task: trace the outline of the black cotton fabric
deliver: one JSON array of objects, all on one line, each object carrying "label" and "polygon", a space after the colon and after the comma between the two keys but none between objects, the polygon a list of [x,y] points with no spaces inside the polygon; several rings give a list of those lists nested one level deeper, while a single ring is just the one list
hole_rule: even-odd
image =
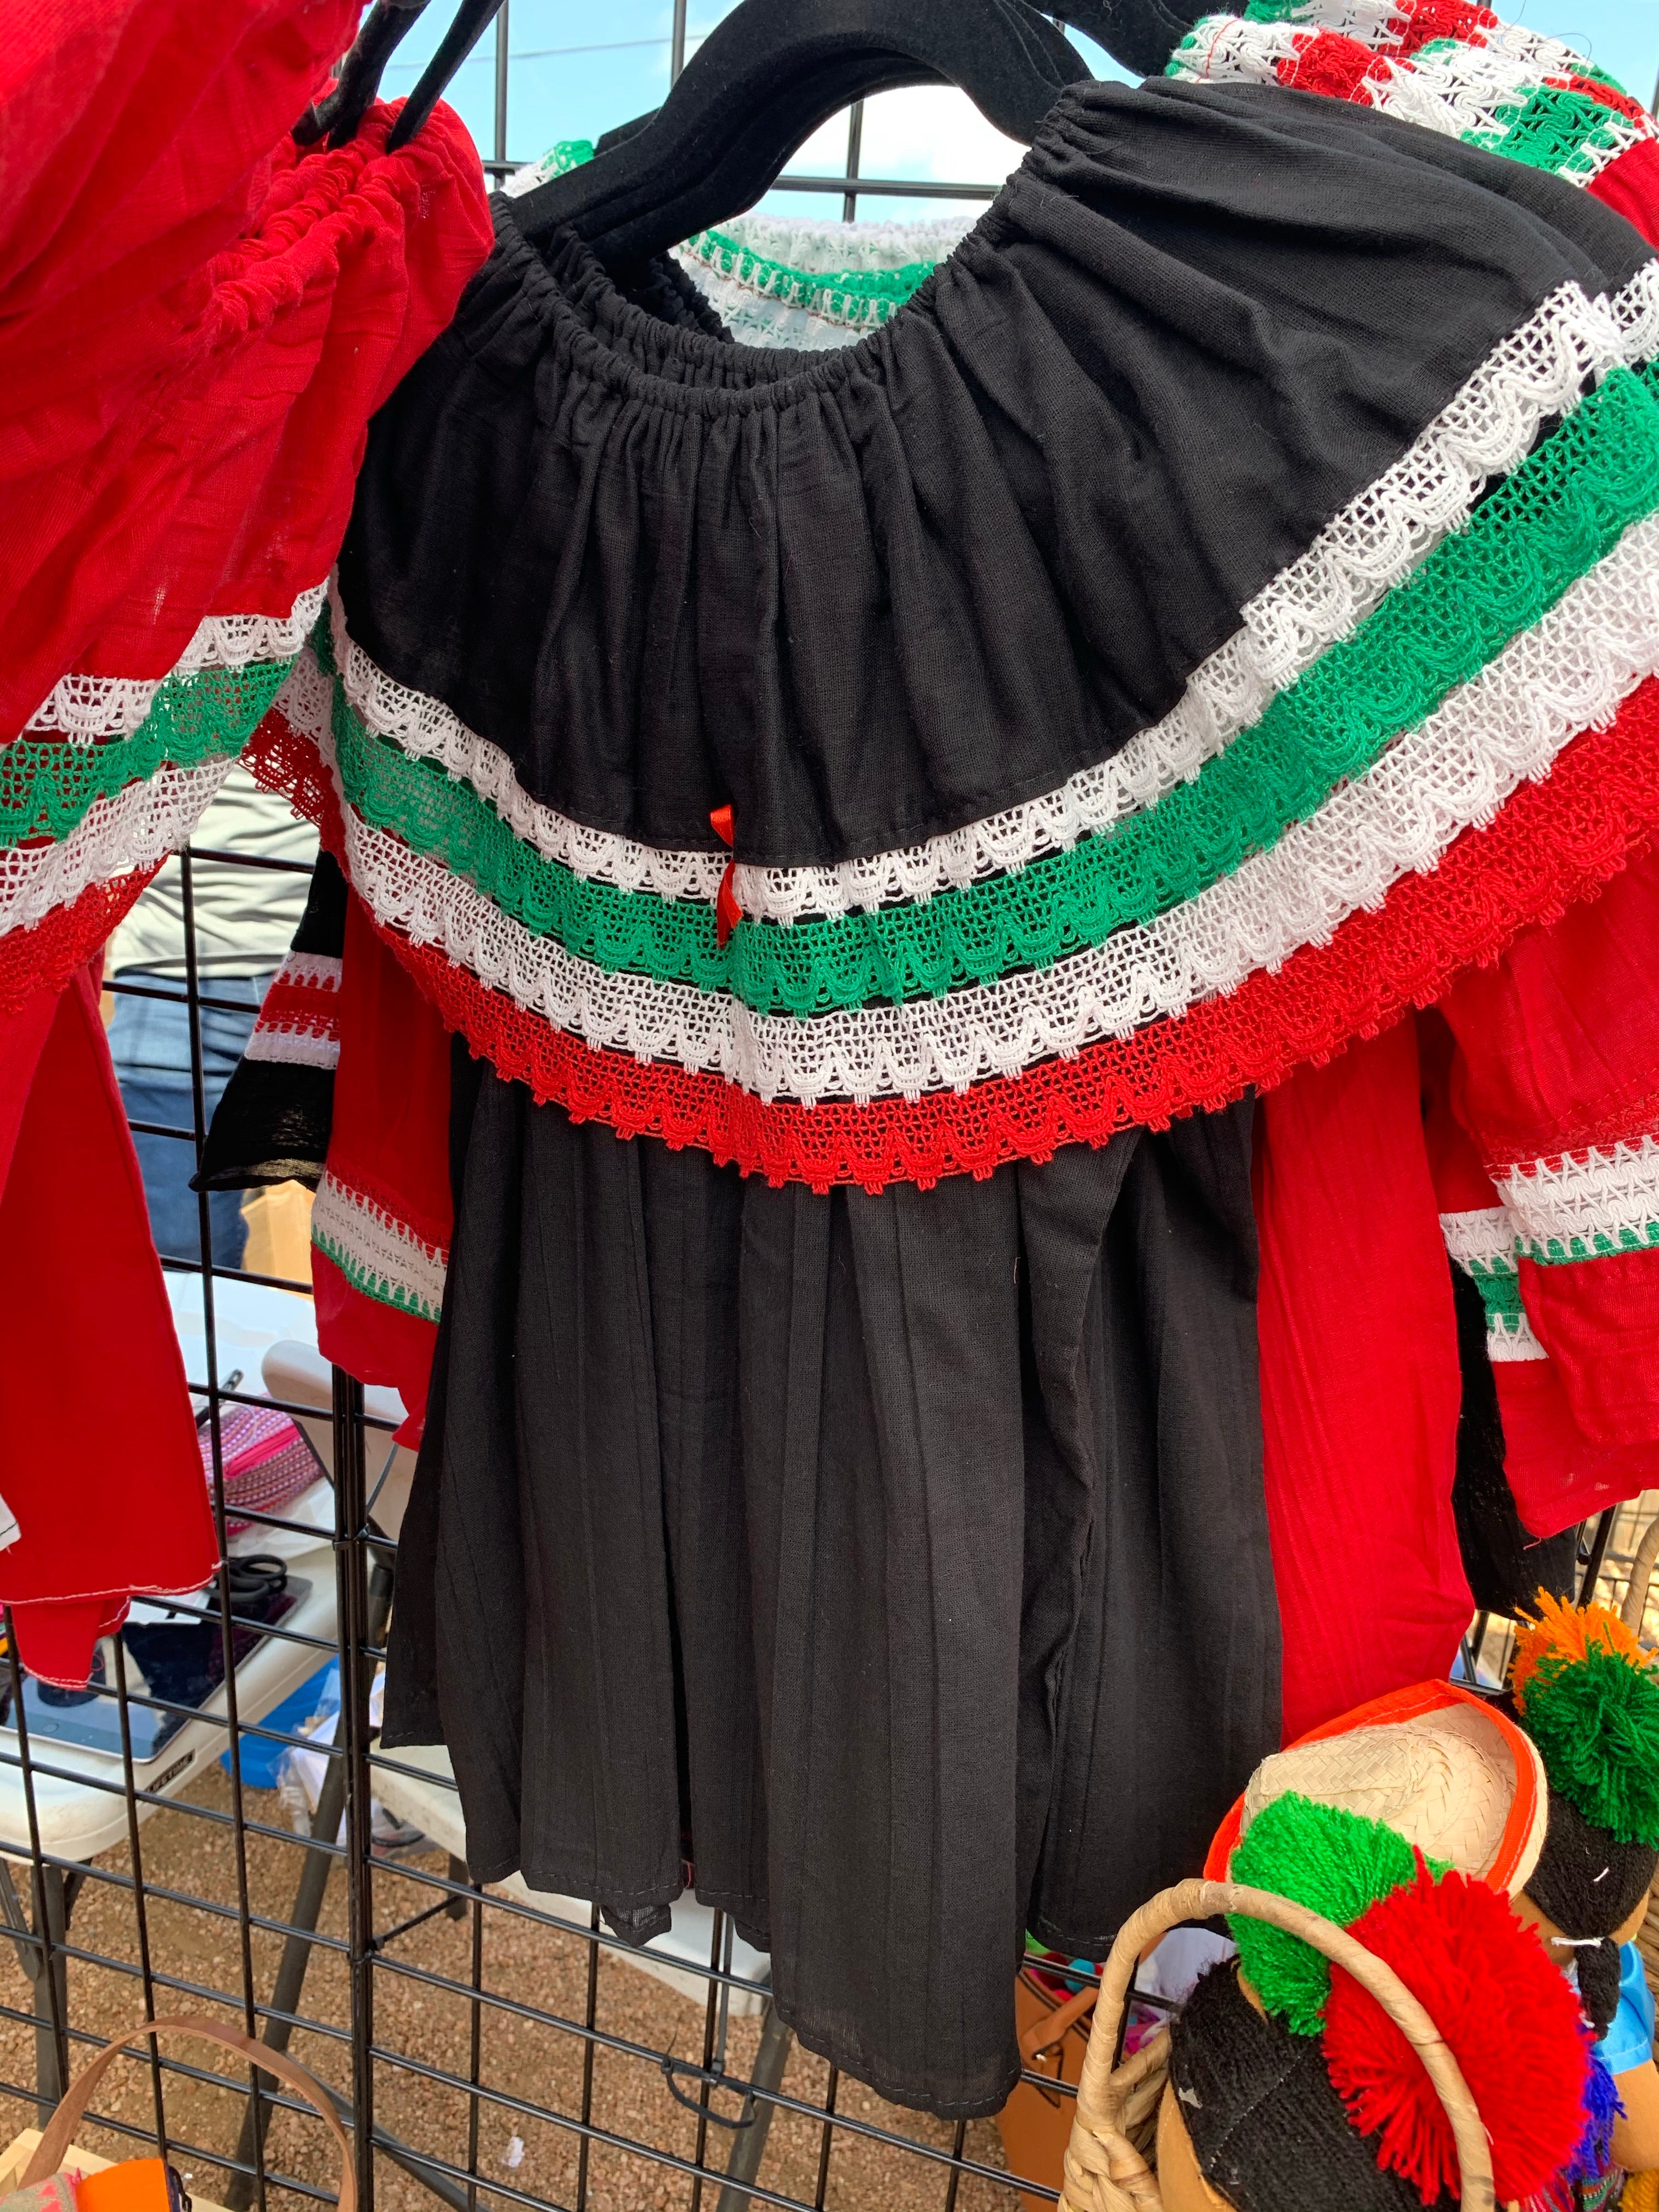
[{"label": "black cotton fabric", "polygon": [[1570,277],[1595,293],[1623,281],[1646,251],[1626,224],[1569,185],[1351,106],[1273,88],[1088,83],[1064,91],[1025,161],[977,228],[881,332],[829,356],[744,349],[630,303],[572,235],[542,258],[516,231],[510,202],[496,202],[497,246],[447,331],[376,416],[338,574],[352,635],[395,679],[435,696],[508,754],[525,788],[583,823],[665,846],[714,848],[710,810],[732,803],[738,858],[781,865],[836,862],[935,836],[1057,787],[1173,708],[1194,666],[1238,628],[1239,610],[1404,451],[1495,345]]},{"label": "black cotton fabric", "polygon": [[[1326,2069],[1318,2038],[1298,2037],[1257,2012],[1240,1989],[1237,1961],[1206,1972],[1171,2027],[1170,2080],[1203,2176],[1239,2212],[1425,2212],[1415,2185],[1376,2164],[1376,2141],[1356,2133]],[[1457,2197],[1443,2194],[1430,2212],[1456,2212]]]},{"label": "black cotton fabric", "polygon": [[1261,1477],[1249,1105],[926,1191],[775,1190],[649,1139],[623,1142],[473,1066],[457,1087],[459,1212],[426,1439],[402,1540],[383,1740],[448,1742],[466,1814],[472,1873],[596,1899],[614,1927],[646,1937],[687,1881],[771,1954],[778,2007],[805,2042],[895,2100],[953,2117],[997,2110],[1018,2075],[1012,1991],[1028,1925],[1070,1954],[1099,1954],[1146,1893],[1200,1868],[1214,1826],[1279,1734],[1279,1632]]}]

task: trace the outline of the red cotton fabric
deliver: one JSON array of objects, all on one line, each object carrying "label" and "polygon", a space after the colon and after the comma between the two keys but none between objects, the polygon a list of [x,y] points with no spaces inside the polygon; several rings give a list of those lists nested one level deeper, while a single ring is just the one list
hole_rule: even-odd
[{"label": "red cotton fabric", "polygon": [[[344,1191],[371,1204],[383,1218],[447,1255],[453,1220],[449,1167],[450,1042],[442,1019],[375,931],[355,894],[349,899],[338,1011],[340,1042],[326,1175]],[[436,1322],[364,1293],[322,1251],[313,1247],[313,1267],[319,1351],[365,1383],[390,1385],[398,1390],[407,1418],[398,1441],[416,1445],[423,1423],[436,1337]]]},{"label": "red cotton fabric", "polygon": [[212,1574],[218,1553],[177,1335],[150,1231],[139,1169],[100,1018],[96,979],[87,968],[60,994],[43,993],[0,1029],[0,1136],[15,1132],[0,1205],[0,1490],[22,1534],[0,1553],[0,1601],[14,1607],[22,1664],[51,1681],[85,1682],[97,1634],[119,1620],[132,1593],[191,1589]]},{"label": "red cotton fabric", "polygon": [[0,738],[14,735],[67,672],[158,678],[174,664],[205,614],[288,614],[299,593],[324,579],[343,534],[368,416],[445,324],[491,239],[477,151],[456,116],[441,106],[404,153],[383,152],[394,110],[377,105],[350,147],[301,156],[288,132],[354,33],[356,0],[260,0],[229,9],[211,0],[124,0],[92,10],[46,0],[9,25],[0,76],[8,131],[0,167],[0,619],[9,644],[0,666]]},{"label": "red cotton fabric", "polygon": [[1474,1607],[1458,1550],[1451,1501],[1461,1387],[1452,1291],[1423,1139],[1415,1030],[1407,1020],[1322,1068],[1304,1070],[1260,1102],[1253,1176],[1261,1261],[1258,1316],[1267,1505],[1284,1638],[1284,1738],[1288,1742],[1348,1709],[1406,1684],[1448,1674]]},{"label": "red cotton fabric", "polygon": [[[1497,1182],[1534,1162],[1585,1161],[1659,1133],[1659,998],[1652,950],[1659,941],[1659,854],[1641,854],[1594,902],[1573,909],[1552,927],[1524,932],[1496,964],[1466,974],[1440,1004],[1456,1044],[1449,1063],[1448,1101],[1458,1138],[1429,1125],[1443,1211],[1497,1206]],[[1522,1258],[1518,1268],[1522,1305],[1547,1358],[1498,1363],[1495,1370],[1506,1444],[1506,1471],[1523,1522],[1543,1536],[1659,1483],[1659,1249],[1649,1249],[1547,1266]]]},{"label": "red cotton fabric", "polygon": [[[360,0],[26,0],[8,15],[0,70],[0,744],[15,738],[64,676],[164,677],[210,615],[289,615],[302,592],[324,581],[343,534],[368,416],[443,327],[491,241],[477,153],[457,117],[441,106],[404,153],[384,151],[394,111],[377,105],[351,147],[300,155],[289,133],[355,33]],[[0,1192],[1,1487],[24,1533],[0,1558],[0,1592],[16,1606],[24,1662],[52,1680],[84,1681],[94,1638],[121,1618],[130,1592],[198,1587],[216,1559],[192,1414],[87,963],[153,872],[130,868],[0,940],[0,1087],[15,1151]]]}]

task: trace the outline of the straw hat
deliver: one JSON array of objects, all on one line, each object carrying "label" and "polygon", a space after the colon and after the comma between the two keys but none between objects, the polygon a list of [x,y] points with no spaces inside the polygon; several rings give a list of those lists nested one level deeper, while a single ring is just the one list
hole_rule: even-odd
[{"label": "straw hat", "polygon": [[1532,1741],[1491,1704],[1457,1685],[1437,1682],[1414,1686],[1371,1702],[1322,1727],[1261,1764],[1217,1833],[1205,1872],[1210,1881],[1225,1881],[1233,1851],[1257,1815],[1288,1792],[1370,1819],[1393,1829],[1427,1857],[1514,1895],[1525,1887],[1543,1848],[1549,1802],[1542,1762]]}]

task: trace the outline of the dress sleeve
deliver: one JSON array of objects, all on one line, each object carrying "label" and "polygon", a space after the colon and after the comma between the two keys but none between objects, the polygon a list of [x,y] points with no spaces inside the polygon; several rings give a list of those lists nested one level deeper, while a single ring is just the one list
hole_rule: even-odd
[{"label": "dress sleeve", "polygon": [[1539,1534],[1638,1492],[1659,1478],[1659,991],[1650,951],[1659,927],[1659,859],[1650,854],[1632,865],[1597,898],[1522,936],[1494,966],[1468,971],[1440,1004],[1454,1039],[1442,1112],[1430,1105],[1431,1147],[1449,1249],[1481,1287],[1508,1446],[1510,1474],[1524,1520]]}]

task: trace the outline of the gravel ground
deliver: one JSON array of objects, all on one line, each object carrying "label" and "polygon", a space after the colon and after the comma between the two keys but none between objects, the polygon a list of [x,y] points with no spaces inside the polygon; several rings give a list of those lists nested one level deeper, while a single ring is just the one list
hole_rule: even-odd
[{"label": "gravel ground", "polygon": [[[419,1983],[399,1968],[416,1968],[465,1984],[471,1975],[471,1912],[459,1923],[442,1915],[394,1940],[374,1976],[375,2039],[385,2057],[374,2069],[378,2124],[404,2142],[465,2166],[468,2103],[464,2094],[395,2062],[467,2075],[471,2008],[465,1996]],[[485,1990],[579,2021],[585,2008],[588,1947],[576,1938],[486,1907],[483,1952]],[[574,2116],[580,2111],[583,2039],[486,2008],[482,2018],[482,2079],[489,2088]],[[945,2212],[950,2175],[925,2158],[836,2131],[823,2203],[840,2212]],[[632,2142],[694,2157],[697,2120],[674,2101],[655,2063],[599,2047],[593,2065],[594,2124]],[[565,2209],[577,2204],[577,2138],[568,2130],[482,2104],[477,2170]],[[600,1954],[597,2022],[606,2034],[701,2061],[704,2010],[605,1952]],[[234,1907],[238,1883],[230,1829],[164,1809],[144,1826],[142,1840],[146,1881]],[[240,1939],[235,1919],[152,1896],[149,1918],[154,1972],[240,1996]],[[232,2091],[168,2077],[168,2130],[198,2148],[174,2154],[199,2197],[222,2200],[229,2178],[211,2159],[234,2147],[246,2101]],[[650,2212],[695,2204],[696,2184],[638,2153],[593,2145],[586,2212]],[[107,2036],[143,2015],[137,1977],[72,1959],[68,1967],[71,2024]],[[811,2205],[817,2187],[823,2124],[785,2113],[774,2119],[761,2183]],[[137,1930],[131,1894],[91,1879],[75,1904],[70,1941],[136,1966]],[[301,1854],[289,1841],[249,1837],[246,1874],[253,1911],[280,1920],[290,1911]],[[279,2112],[271,2127],[267,2161],[273,2171],[326,2186],[333,2177],[329,2142],[319,2124]],[[839,2111],[936,2149],[949,2149],[951,2128],[891,2107],[859,2085],[842,2081]],[[338,2029],[349,2021],[348,1978],[341,1954],[316,1949],[300,2010]],[[153,2128],[149,2069],[134,2063],[120,2069],[100,2100],[104,2110]],[[296,2033],[293,2052],[337,2089],[350,2090],[349,2047],[336,2035]],[[427,1907],[433,1895],[388,1868],[376,1877],[375,1924],[383,1929]],[[34,2034],[21,2022],[0,2018],[0,2075],[15,2086],[34,2079]],[[383,2212],[432,2212],[434,2198],[383,2156],[376,2186]],[[1019,2198],[1009,2189],[969,2176],[954,2199],[959,2212],[1018,2212]],[[822,2061],[795,2050],[785,2079],[785,2094],[821,2104],[829,2073]],[[282,1939],[255,1930],[251,1942],[256,1992],[269,1996]],[[726,2061],[740,2077],[752,2064],[760,2022],[732,2021]],[[994,2123],[969,2126],[967,2154],[990,2167],[1006,2164]],[[229,1811],[229,1782],[216,1766],[190,1790],[190,1802]],[[345,1936],[345,1883],[332,1876],[320,1926],[325,1936]],[[84,2146],[118,2158],[142,2148],[109,2130],[83,2129]],[[247,1790],[247,1816],[286,1828],[285,1812],[273,1794]],[[4,2002],[27,2009],[29,1990],[14,1954],[6,1954]],[[32,2100],[7,2094],[4,2138],[36,2121]],[[240,2012],[162,1988],[157,2009]],[[729,2132],[711,2127],[708,2161],[718,2171],[727,2155]],[[97,1868],[127,1874],[125,1850],[104,1855]],[[719,2186],[702,2185],[702,2212],[715,2212]],[[299,2207],[298,2192],[272,2189],[270,2201]],[[504,2165],[515,2132],[524,2146],[516,2168]],[[447,1862],[434,1855],[410,1863],[441,1874]],[[483,2191],[483,2202],[507,2212],[513,2201]]]}]

